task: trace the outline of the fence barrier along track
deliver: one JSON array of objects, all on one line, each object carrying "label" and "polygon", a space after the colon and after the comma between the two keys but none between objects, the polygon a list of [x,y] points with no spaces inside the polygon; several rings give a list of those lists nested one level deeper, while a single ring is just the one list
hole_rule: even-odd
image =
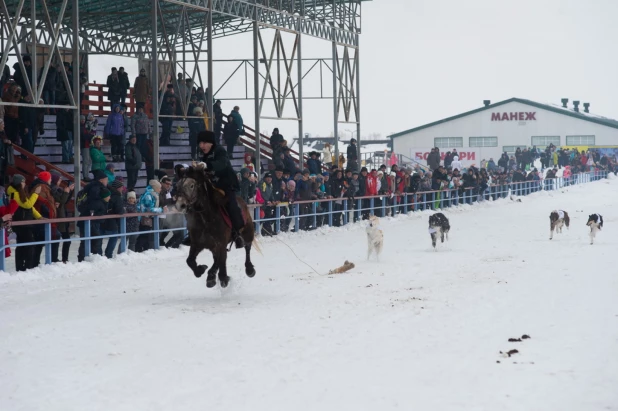
[{"label": "fence barrier along track", "polygon": [[[552,179],[490,185],[484,191],[477,188],[466,188],[350,198],[324,199],[277,204],[272,206],[252,205],[256,233],[275,234],[288,231],[295,232],[314,229],[323,226],[341,226],[361,220],[365,215],[374,214],[379,217],[393,216],[418,211],[443,209],[464,204],[470,204],[515,196],[524,196],[541,191],[556,191],[570,186],[583,184],[607,178],[607,171],[594,171],[573,175],[567,178],[560,177]],[[5,240],[5,228],[0,228],[0,270],[5,272],[6,264],[5,249],[8,247],[38,245],[44,245],[45,264],[52,264],[52,244],[76,241],[84,241],[84,257],[92,255],[91,240],[114,238],[120,238],[119,250],[124,253],[127,248],[127,237],[134,235],[154,235],[154,249],[160,249],[160,234],[178,231],[186,232],[186,226],[174,228],[161,229],[159,218],[153,218],[153,226],[151,230],[126,233],[126,219],[132,217],[149,217],[158,215],[151,213],[138,213],[136,214],[113,215],[13,222],[12,226],[27,226],[44,224],[44,240],[40,241],[15,244],[7,244]],[[52,239],[52,224],[67,222],[83,225],[83,236],[64,239]],[[91,236],[92,223],[116,217],[120,222],[119,233]],[[265,214],[261,218],[261,210]]]}]

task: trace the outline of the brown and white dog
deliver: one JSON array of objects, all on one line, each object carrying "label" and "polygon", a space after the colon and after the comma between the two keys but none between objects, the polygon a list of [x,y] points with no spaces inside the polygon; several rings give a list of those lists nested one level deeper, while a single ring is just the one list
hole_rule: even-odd
[{"label": "brown and white dog", "polygon": [[592,245],[596,236],[596,233],[602,229],[603,225],[603,219],[601,215],[599,214],[591,214],[593,215],[589,215],[589,217],[588,221],[586,225],[589,226],[591,230],[589,235],[591,240],[590,244]]},{"label": "brown and white dog", "polygon": [[383,233],[379,226],[379,218],[374,215],[370,215],[368,221],[369,223],[366,229],[368,245],[367,254],[367,259],[368,261],[372,253],[375,253],[377,261],[379,261],[379,257],[382,251],[383,245]]},{"label": "brown and white dog", "polygon": [[565,224],[568,230],[570,222],[570,220],[568,213],[562,210],[555,210],[550,213],[550,240],[554,239],[553,238],[554,230],[558,233],[562,234],[562,229]]}]

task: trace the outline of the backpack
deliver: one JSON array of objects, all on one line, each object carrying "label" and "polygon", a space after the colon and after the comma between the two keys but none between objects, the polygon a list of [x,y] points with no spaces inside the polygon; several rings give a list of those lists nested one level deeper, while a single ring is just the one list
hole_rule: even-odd
[{"label": "backpack", "polygon": [[88,212],[87,208],[88,202],[88,193],[84,187],[83,189],[79,190],[79,191],[76,196],[75,203],[76,207],[80,214],[87,214]]}]

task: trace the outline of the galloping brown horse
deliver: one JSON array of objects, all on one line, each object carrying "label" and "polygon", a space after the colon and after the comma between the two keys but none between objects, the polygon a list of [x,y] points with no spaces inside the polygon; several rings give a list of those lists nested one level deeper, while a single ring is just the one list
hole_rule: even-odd
[{"label": "galloping brown horse", "polygon": [[[208,267],[204,265],[198,265],[196,259],[199,253],[205,249],[210,250],[213,256],[213,265],[208,272],[206,284],[208,288],[215,287],[217,272],[221,287],[226,287],[229,282],[226,265],[227,253],[227,246],[232,240],[232,232],[225,208],[225,195],[215,187],[206,171],[200,168],[190,167],[176,185],[176,210],[186,213],[187,223],[190,240],[190,249],[187,263],[197,278],[201,277]],[[251,215],[245,202],[237,197],[238,204],[242,211],[245,223],[240,233],[244,241],[246,254],[245,272],[248,277],[253,277],[256,272],[250,258],[250,253],[254,237],[254,227]]]}]

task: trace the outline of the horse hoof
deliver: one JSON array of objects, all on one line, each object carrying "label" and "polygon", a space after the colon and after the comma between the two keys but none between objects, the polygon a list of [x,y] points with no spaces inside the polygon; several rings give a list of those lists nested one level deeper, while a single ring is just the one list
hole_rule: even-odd
[{"label": "horse hoof", "polygon": [[246,268],[246,274],[249,278],[253,278],[255,276],[256,272],[254,267],[249,267],[251,268]]},{"label": "horse hoof", "polygon": [[199,265],[194,272],[194,274],[196,278],[200,278],[204,273],[208,267],[209,266],[203,265]]},{"label": "horse hoof", "polygon": [[216,284],[216,278],[208,278],[206,282],[207,289],[208,288],[213,288]]},{"label": "horse hoof", "polygon": [[230,279],[231,278],[227,277],[225,278],[221,278],[220,281],[220,285],[222,288],[226,288],[228,286]]}]

